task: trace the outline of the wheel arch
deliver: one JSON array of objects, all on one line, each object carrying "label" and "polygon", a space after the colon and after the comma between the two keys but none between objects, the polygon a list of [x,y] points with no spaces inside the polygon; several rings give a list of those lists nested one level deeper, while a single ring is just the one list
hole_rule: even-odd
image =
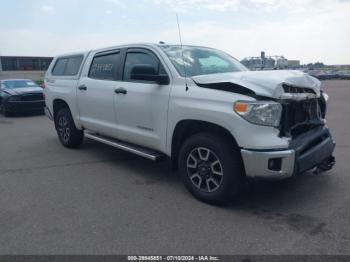
[{"label": "wheel arch", "polygon": [[177,171],[178,167],[178,155],[182,145],[188,138],[196,134],[206,132],[218,135],[224,137],[230,145],[234,148],[238,147],[236,140],[229,130],[215,123],[199,120],[182,120],[176,124],[173,134],[171,144],[171,156],[172,168]]},{"label": "wheel arch", "polygon": [[65,108],[69,109],[71,111],[69,106],[67,102],[65,100],[58,98],[57,98],[53,100],[53,115],[54,119],[56,118],[57,114],[58,113],[60,109]]}]

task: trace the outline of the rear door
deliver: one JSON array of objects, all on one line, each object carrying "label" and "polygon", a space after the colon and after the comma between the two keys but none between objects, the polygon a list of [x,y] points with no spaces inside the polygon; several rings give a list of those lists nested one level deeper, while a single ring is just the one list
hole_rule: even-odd
[{"label": "rear door", "polygon": [[168,106],[171,85],[160,85],[154,82],[130,80],[130,75],[132,68],[136,65],[150,65],[158,69],[158,73],[170,75],[166,71],[162,63],[153,51],[143,48],[130,48],[126,50],[124,66],[122,74],[122,81],[117,82],[117,89],[115,103],[116,118],[118,127],[118,136],[123,140],[133,143],[162,151],[165,149]]},{"label": "rear door", "polygon": [[116,137],[116,127],[114,101],[115,90],[120,70],[120,62],[121,53],[119,49],[90,54],[80,81],[77,88],[77,93],[80,116],[80,121],[84,128],[111,136]]}]

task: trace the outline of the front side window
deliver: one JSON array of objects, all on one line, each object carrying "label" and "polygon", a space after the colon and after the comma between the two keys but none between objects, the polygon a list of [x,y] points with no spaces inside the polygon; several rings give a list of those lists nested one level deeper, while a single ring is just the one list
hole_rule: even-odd
[{"label": "front side window", "polygon": [[116,80],[118,71],[118,67],[120,60],[120,52],[116,52],[118,53],[107,54],[95,56],[91,65],[89,73],[89,77],[91,78],[105,80]]},{"label": "front side window", "polygon": [[157,72],[161,73],[163,73],[159,71],[164,71],[156,57],[152,55],[147,53],[137,52],[129,52],[127,55],[124,68],[123,79],[125,81],[130,81],[130,78],[131,72],[134,66],[139,65],[149,65],[155,68]]},{"label": "front side window", "polygon": [[191,77],[192,76],[212,74],[220,73],[235,72],[246,71],[249,69],[246,68],[235,59],[225,53],[221,51],[209,48],[200,47],[184,46],[183,47],[174,45],[175,46],[160,45],[160,47],[168,57],[180,75],[184,77],[187,76]]}]

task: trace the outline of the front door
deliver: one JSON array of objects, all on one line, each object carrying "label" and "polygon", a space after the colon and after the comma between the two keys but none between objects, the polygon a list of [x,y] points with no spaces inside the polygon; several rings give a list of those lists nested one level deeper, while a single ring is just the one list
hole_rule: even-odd
[{"label": "front door", "polygon": [[168,106],[171,85],[160,85],[154,82],[140,81],[134,81],[130,79],[130,75],[132,68],[136,65],[150,65],[158,69],[159,73],[166,74],[165,69],[155,54],[149,50],[143,49],[129,48],[126,53],[122,81],[117,82],[117,89],[115,103],[116,118],[118,127],[118,136],[123,140],[155,149],[160,150],[165,150]]}]

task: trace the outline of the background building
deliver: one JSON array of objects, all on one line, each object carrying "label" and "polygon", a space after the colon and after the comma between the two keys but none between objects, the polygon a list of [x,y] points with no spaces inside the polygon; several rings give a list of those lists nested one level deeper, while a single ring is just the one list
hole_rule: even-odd
[{"label": "background building", "polygon": [[0,79],[13,78],[26,78],[31,79],[35,81],[42,80],[44,76],[45,72],[49,66],[53,58],[51,57],[34,57],[12,56],[0,56]]},{"label": "background building", "polygon": [[288,60],[288,67],[293,68],[299,68],[301,66],[300,61],[301,60]]},{"label": "background building", "polygon": [[272,55],[274,56],[266,56],[264,51],[262,51],[260,56],[254,57],[249,57],[245,58],[240,62],[243,64],[247,67],[252,70],[274,69],[279,69],[296,68],[300,67],[300,61],[298,60],[289,60],[282,56]]}]

